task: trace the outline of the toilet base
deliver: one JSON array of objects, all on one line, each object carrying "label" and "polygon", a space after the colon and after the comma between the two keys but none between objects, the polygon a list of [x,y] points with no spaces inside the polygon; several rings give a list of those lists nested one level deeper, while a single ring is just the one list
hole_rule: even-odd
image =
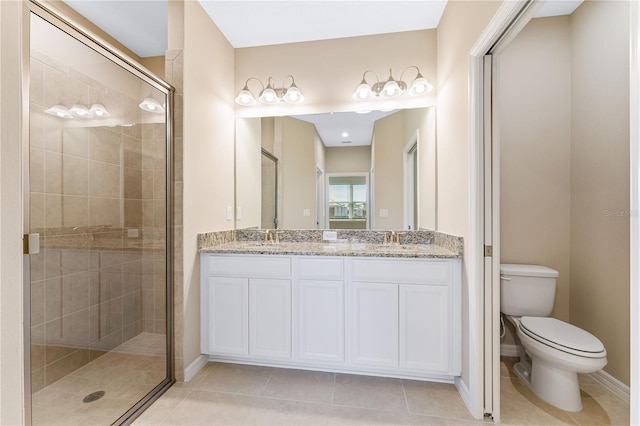
[{"label": "toilet base", "polygon": [[540,360],[532,359],[531,388],[535,394],[548,403],[566,411],[575,412],[582,411],[583,407],[581,399],[577,373],[575,372],[557,368]]},{"label": "toilet base", "polygon": [[573,412],[577,412],[582,411],[583,407],[581,399],[577,373],[559,369],[533,358],[530,370],[524,363],[519,362],[514,365],[514,371],[518,378],[537,396],[549,404],[566,411]]}]

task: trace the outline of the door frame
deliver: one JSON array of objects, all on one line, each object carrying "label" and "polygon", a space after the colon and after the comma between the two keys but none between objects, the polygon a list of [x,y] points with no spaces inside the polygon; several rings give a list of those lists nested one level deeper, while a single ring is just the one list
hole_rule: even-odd
[{"label": "door frame", "polygon": [[[475,418],[489,417],[500,423],[500,402],[499,303],[500,223],[499,210],[500,202],[499,137],[497,133],[499,118],[496,113],[494,103],[497,88],[492,84],[498,71],[494,56],[507,46],[533,17],[544,0],[513,0],[502,4],[471,50],[469,57],[469,124],[470,146],[469,157],[470,227],[468,269],[470,282],[478,284],[469,286],[469,360],[468,407]],[[457,378],[457,388],[465,388]]]},{"label": "door frame", "polygon": [[630,397],[630,424],[640,424],[640,268],[640,131],[640,3],[631,1],[630,6],[630,176],[630,238],[630,322],[630,348],[631,352]]},{"label": "door frame", "polygon": [[409,139],[403,149],[403,194],[404,202],[403,229],[410,229],[409,226],[415,223],[416,225],[413,230],[419,229],[420,206],[418,200],[417,194],[419,194],[420,184],[419,177],[420,179],[419,169],[415,164],[419,157],[419,129],[417,129]]}]

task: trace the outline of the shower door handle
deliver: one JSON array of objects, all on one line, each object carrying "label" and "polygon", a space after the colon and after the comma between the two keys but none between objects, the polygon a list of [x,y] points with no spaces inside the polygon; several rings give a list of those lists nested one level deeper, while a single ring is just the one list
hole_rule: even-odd
[{"label": "shower door handle", "polygon": [[23,254],[39,254],[40,250],[40,237],[39,233],[33,233],[29,234],[25,234],[23,237]]}]

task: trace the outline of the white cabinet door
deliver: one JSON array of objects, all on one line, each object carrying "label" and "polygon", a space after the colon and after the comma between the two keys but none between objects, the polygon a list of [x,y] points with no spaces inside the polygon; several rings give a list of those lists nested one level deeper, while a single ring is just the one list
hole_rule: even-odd
[{"label": "white cabinet door", "polygon": [[349,328],[350,354],[351,362],[356,365],[394,367],[398,367],[398,285],[394,284],[353,282],[351,286],[350,295],[350,308]]},{"label": "white cabinet door", "polygon": [[232,278],[210,277],[208,281],[208,310],[209,325],[208,340],[208,347],[210,352],[224,354],[248,354],[248,280],[243,278]]},{"label": "white cabinet door", "polygon": [[296,284],[297,342],[297,355],[299,359],[326,362],[344,362],[344,283],[340,281],[299,280]]},{"label": "white cabinet door", "polygon": [[250,355],[270,358],[291,359],[291,287],[290,280],[264,279],[250,279],[249,284],[249,321],[250,325],[249,350]]},{"label": "white cabinet door", "polygon": [[399,285],[400,301],[400,368],[446,373],[450,371],[450,341],[451,335],[449,312],[449,286],[414,285]]}]

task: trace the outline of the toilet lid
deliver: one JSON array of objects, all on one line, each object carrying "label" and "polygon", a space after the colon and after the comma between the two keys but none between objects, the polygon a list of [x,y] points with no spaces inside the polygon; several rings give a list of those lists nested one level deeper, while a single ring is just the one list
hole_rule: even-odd
[{"label": "toilet lid", "polygon": [[594,336],[586,331],[567,323],[554,318],[544,317],[522,317],[520,323],[522,331],[532,338],[553,347],[566,352],[581,356],[590,357],[599,357],[606,354],[603,344]]}]

